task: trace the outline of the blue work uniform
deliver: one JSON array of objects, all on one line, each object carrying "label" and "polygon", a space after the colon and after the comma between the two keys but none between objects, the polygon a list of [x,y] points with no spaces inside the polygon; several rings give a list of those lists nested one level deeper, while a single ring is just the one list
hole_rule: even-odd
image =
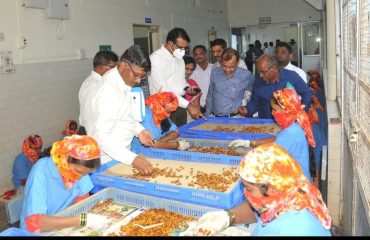
[{"label": "blue work uniform", "polygon": [[[171,125],[169,130],[167,132],[163,133],[162,134],[162,130],[160,126],[156,127],[154,123],[154,120],[152,110],[147,106],[145,106],[145,117],[142,123],[143,127],[150,132],[153,138],[153,140],[157,140],[163,137],[169,133],[176,130],[177,126],[173,123],[171,119],[169,119]],[[136,137],[134,137],[132,142],[131,145],[131,151],[135,152],[135,151],[142,147],[144,146],[140,143],[140,140]]]},{"label": "blue work uniform", "polygon": [[306,209],[303,209],[298,211],[294,210],[290,210],[284,213],[265,225],[263,225],[262,221],[259,216],[256,216],[257,222],[252,234],[252,236],[331,236],[330,231],[325,229],[316,217]]},{"label": "blue work uniform", "polygon": [[16,189],[21,186],[22,186],[22,184],[21,180],[23,179],[27,179],[32,167],[34,164],[30,162],[28,158],[24,153],[20,153],[15,159],[14,164],[13,162],[12,174],[13,174],[12,178],[13,184],[15,188]]},{"label": "blue work uniform", "polygon": [[38,214],[53,215],[63,210],[71,205],[75,201],[77,197],[87,194],[94,187],[88,175],[85,175],[74,184],[71,188],[67,190],[62,178],[51,157],[39,159],[33,167],[27,180],[25,188],[25,192],[22,212],[20,222],[20,228],[27,230],[25,223],[26,217],[31,215]]},{"label": "blue work uniform", "polygon": [[321,168],[322,153],[322,149],[323,145],[327,145],[325,136],[324,131],[320,125],[318,124],[312,124],[312,130],[316,145],[313,149],[313,151],[315,162],[315,166],[317,170],[320,170]]},{"label": "blue work uniform", "polygon": [[280,146],[287,150],[300,165],[303,173],[310,181],[311,183],[313,182],[310,171],[309,162],[309,149],[308,142],[303,129],[298,123],[294,122],[290,126],[283,130],[278,133],[276,137],[275,143]]}]

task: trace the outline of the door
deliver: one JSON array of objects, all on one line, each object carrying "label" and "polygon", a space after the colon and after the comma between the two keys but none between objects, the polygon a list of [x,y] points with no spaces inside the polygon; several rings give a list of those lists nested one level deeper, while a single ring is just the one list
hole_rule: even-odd
[{"label": "door", "polygon": [[146,50],[149,55],[159,48],[160,47],[158,29],[160,28],[156,26],[137,25],[133,25],[133,29],[134,43],[136,45],[140,45],[142,48]]},{"label": "door", "polygon": [[321,46],[322,40],[321,33],[320,22],[307,22],[301,23],[300,32],[300,39],[298,48],[299,50],[299,55],[300,67],[306,72],[311,69],[319,70],[321,73],[321,63],[320,65],[321,57]]}]

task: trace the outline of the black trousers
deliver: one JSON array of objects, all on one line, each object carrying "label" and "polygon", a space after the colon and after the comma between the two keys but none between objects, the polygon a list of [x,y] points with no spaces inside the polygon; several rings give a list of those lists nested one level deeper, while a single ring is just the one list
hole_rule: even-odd
[{"label": "black trousers", "polygon": [[171,120],[175,123],[177,127],[183,126],[183,125],[187,124],[187,110],[184,108],[178,107],[176,111],[172,112],[170,116]]}]

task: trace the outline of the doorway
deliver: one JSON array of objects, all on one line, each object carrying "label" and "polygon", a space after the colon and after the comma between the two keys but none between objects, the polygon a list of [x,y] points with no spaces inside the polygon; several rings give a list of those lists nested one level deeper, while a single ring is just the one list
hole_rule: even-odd
[{"label": "doorway", "polygon": [[133,28],[134,44],[137,45],[141,46],[149,55],[159,48],[160,47],[159,32],[159,27],[157,26],[137,25],[135,24],[134,23]]}]

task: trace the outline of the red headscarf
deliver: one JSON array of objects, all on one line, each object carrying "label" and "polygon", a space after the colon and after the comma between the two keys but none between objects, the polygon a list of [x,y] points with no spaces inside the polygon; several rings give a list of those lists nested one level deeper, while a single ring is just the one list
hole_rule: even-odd
[{"label": "red headscarf", "polygon": [[[65,125],[65,128],[62,132],[62,134],[69,136],[71,136],[77,134],[78,129],[78,125],[76,121],[74,120],[68,120]],[[77,128],[75,129],[70,129],[72,124],[76,124]]]},{"label": "red headscarf", "polygon": [[34,163],[40,158],[41,150],[43,143],[41,137],[38,135],[30,135],[24,139],[22,149],[23,154],[27,156],[28,160],[32,163]]},{"label": "red headscarf", "polygon": [[74,185],[76,181],[82,177],[80,174],[73,172],[69,166],[68,157],[72,157],[79,160],[92,160],[100,158],[100,150],[98,145],[96,141],[92,138],[86,135],[82,136],[76,135],[72,135],[74,136],[66,137],[60,141],[55,142],[52,147],[51,152],[51,156],[64,182],[67,189],[68,189]]},{"label": "red headscarf", "polygon": [[311,79],[312,78],[321,79],[321,76],[319,72],[315,70],[312,69],[308,71],[307,72]]},{"label": "red headscarf", "polygon": [[153,95],[152,95],[145,100],[145,104],[152,110],[153,114],[154,123],[156,127],[160,126],[160,122],[170,116],[170,112],[172,112],[176,110],[178,106],[178,99],[174,93],[170,92],[160,92]]},{"label": "red headscarf", "polygon": [[260,184],[264,184],[268,186],[273,186],[279,193],[261,198],[255,197],[248,191],[245,191],[245,195],[251,204],[258,212],[264,224],[272,221],[280,216],[287,211],[292,210],[298,210],[306,209],[314,215],[318,219],[325,229],[330,229],[331,225],[331,218],[328,210],[322,198],[320,191],[310,183],[310,182],[304,175],[298,162],[283,148],[274,143],[272,144],[265,144],[251,150],[243,159],[240,164],[240,177],[244,180],[250,183]]},{"label": "red headscarf", "polygon": [[285,88],[285,89],[278,90],[273,93],[273,97],[275,98],[277,102],[286,112],[272,112],[272,114],[281,127],[284,129],[291,125],[295,121],[302,127],[309,143],[314,148],[316,144],[313,136],[312,129],[307,113],[303,110],[304,106],[301,103],[301,97],[292,89]]}]

